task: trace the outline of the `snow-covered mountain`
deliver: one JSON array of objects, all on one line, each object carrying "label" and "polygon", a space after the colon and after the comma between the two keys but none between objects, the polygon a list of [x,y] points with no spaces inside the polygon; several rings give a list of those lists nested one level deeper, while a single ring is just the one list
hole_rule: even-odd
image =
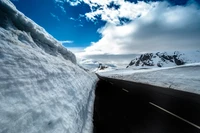
[{"label": "snow-covered mountain", "polygon": [[39,26],[16,9],[16,7],[8,0],[0,0],[0,78],[0,133],[92,133],[92,119],[94,95],[94,88],[97,80],[96,76],[88,73],[76,65],[76,59],[73,53],[64,48],[59,42],[46,32],[43,28]]},{"label": "snow-covered mountain", "polygon": [[87,70],[91,72],[96,72],[109,71],[114,70],[118,67],[116,65],[112,64],[104,63],[90,59],[82,59],[79,63],[80,66]]},{"label": "snow-covered mountain", "polygon": [[187,64],[193,63],[197,63],[200,62],[200,51],[196,50],[197,51],[187,52],[181,52],[177,51],[173,52],[165,52],[149,53],[143,54],[137,57],[131,61],[127,67],[128,68],[145,68],[162,67],[168,67]]}]

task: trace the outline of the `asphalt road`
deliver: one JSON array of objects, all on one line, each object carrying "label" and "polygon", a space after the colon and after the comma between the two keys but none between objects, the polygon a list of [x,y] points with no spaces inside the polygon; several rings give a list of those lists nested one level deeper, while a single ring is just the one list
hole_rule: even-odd
[{"label": "asphalt road", "polygon": [[99,76],[100,80],[97,85],[95,95],[96,95],[94,107],[94,133],[200,133],[200,95],[169,89],[152,86],[130,82],[121,80],[111,79]]}]

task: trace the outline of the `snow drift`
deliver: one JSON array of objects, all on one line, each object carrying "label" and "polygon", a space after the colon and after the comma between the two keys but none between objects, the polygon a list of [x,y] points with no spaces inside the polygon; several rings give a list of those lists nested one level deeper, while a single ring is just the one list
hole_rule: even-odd
[{"label": "snow drift", "polygon": [[94,89],[97,77],[86,72],[76,65],[76,59],[73,53],[72,53],[65,48],[42,28],[18,11],[10,1],[6,0],[0,0],[0,70],[0,132],[4,133],[77,133],[92,132],[92,119],[94,95]]}]

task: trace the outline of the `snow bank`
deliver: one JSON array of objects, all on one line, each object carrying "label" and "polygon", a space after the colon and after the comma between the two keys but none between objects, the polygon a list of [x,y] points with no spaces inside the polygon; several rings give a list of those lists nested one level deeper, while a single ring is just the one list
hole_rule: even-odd
[{"label": "snow bank", "polygon": [[200,94],[200,63],[193,63],[195,64],[190,64],[182,66],[176,67],[160,68],[141,70],[128,70],[130,69],[102,73],[98,73],[99,75],[104,76],[120,79],[131,81],[139,83],[149,84],[152,85],[164,87],[166,88],[180,90],[198,94]]},{"label": "snow bank", "polygon": [[0,132],[3,133],[88,133],[92,132],[92,119],[94,95],[94,90],[97,79],[96,75],[89,74],[75,64],[76,60],[75,56],[69,51],[63,47],[62,47],[60,43],[47,33],[44,29],[40,27],[17,10],[11,2],[7,0],[0,0],[0,70]]}]

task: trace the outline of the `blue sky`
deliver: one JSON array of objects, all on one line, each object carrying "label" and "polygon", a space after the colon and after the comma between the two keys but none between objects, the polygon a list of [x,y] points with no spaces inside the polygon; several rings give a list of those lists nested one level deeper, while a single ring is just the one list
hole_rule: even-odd
[{"label": "blue sky", "polygon": [[189,0],[170,0],[166,1],[148,0],[141,1],[131,0],[12,0],[12,1],[18,9],[41,26],[58,40],[64,42],[63,45],[70,48],[76,52],[80,52],[91,55],[96,54],[131,54],[147,52],[177,50],[188,50],[200,48],[200,38],[199,40],[200,32],[200,10],[199,1]]},{"label": "blue sky", "polygon": [[97,33],[97,29],[105,24],[105,22],[101,21],[95,23],[86,19],[85,17],[80,16],[85,14],[85,13],[90,11],[90,9],[88,5],[83,3],[77,6],[72,6],[68,3],[66,2],[62,5],[60,5],[53,0],[19,0],[17,1],[13,1],[13,2],[18,9],[33,20],[38,24],[41,26],[58,40],[64,41],[67,40],[73,41],[73,43],[67,44],[63,44],[65,45],[73,47],[84,47],[88,46],[91,42],[94,42],[100,39],[100,35]]}]

